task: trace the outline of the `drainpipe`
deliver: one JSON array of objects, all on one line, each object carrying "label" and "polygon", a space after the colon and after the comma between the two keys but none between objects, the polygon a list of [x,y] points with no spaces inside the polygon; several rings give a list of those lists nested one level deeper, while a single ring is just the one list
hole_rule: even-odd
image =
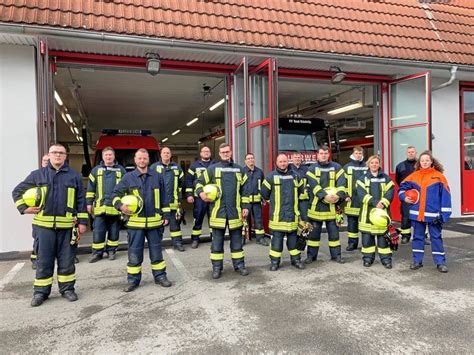
[{"label": "drainpipe", "polygon": [[451,75],[448,81],[432,89],[432,91],[435,91],[451,85],[454,81],[456,78],[456,73],[458,68],[455,64],[454,66],[452,66],[450,71]]}]

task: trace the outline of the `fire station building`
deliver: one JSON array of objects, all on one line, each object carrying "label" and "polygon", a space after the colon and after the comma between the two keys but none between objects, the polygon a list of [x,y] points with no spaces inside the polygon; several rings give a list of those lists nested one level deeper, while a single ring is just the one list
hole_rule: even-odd
[{"label": "fire station building", "polygon": [[[381,154],[386,173],[394,174],[396,165],[405,159],[406,148],[412,144],[420,152],[429,148],[443,164],[453,198],[453,218],[474,215],[474,24],[474,2],[467,0],[159,0],[0,0],[0,159],[2,166],[0,177],[0,254],[31,250],[31,216],[20,216],[10,196],[13,187],[39,166],[41,158],[52,142],[60,142],[68,148],[70,165],[80,172],[89,155],[94,156],[97,142],[104,128],[122,130],[149,130],[159,144],[172,147],[175,160],[185,167],[193,161],[200,145],[207,144],[213,151],[225,140],[232,144],[234,160],[242,164],[246,152],[254,152],[258,166],[269,172],[277,152],[302,152],[307,162],[314,160],[318,145],[330,144],[333,160],[345,164],[354,146],[363,145],[366,155]],[[122,164],[134,164],[125,153]]]}]

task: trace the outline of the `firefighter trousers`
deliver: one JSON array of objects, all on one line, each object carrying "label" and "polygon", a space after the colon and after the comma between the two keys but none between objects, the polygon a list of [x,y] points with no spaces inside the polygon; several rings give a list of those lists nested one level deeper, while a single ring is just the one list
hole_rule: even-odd
[{"label": "firefighter trousers", "polygon": [[[317,259],[321,241],[321,236],[323,221],[311,221],[313,229],[309,236],[307,243],[307,257],[312,258],[313,260]],[[334,219],[325,221],[328,237],[328,244],[330,252],[331,258],[335,258],[341,255],[341,245],[339,237],[339,230]]]},{"label": "firefighter trousers", "polygon": [[142,266],[144,255],[145,238],[147,239],[152,272],[154,279],[158,279],[166,275],[166,264],[163,258],[161,242],[164,228],[160,226],[159,228],[147,229],[128,229],[128,251],[127,278],[128,282],[137,285],[140,283],[142,274]]},{"label": "firefighter trousers", "polygon": [[171,210],[171,215],[169,225],[170,233],[171,239],[172,237],[172,242],[174,246],[182,244],[182,237],[183,235],[181,229],[180,223],[176,218],[176,214],[177,210]]},{"label": "firefighter trousers", "polygon": [[[229,230],[230,240],[230,245],[231,255],[233,266],[235,270],[245,267],[243,247],[242,228],[238,228],[233,230]],[[224,251],[224,241],[225,229],[221,229],[213,228],[210,259],[211,259],[213,269],[223,269]]]},{"label": "firefighter trousers", "polygon": [[194,225],[192,229],[192,240],[198,240],[202,233],[202,226],[204,219],[207,213],[208,219],[210,215],[209,203],[205,202],[199,197],[194,197],[193,215],[194,221]]},{"label": "firefighter trousers", "polygon": [[411,237],[411,222],[409,218],[409,216],[410,204],[407,203],[402,201],[400,206],[401,220],[401,224],[400,231],[402,238],[404,237],[410,239]]},{"label": "firefighter trousers", "polygon": [[283,248],[284,238],[286,234],[287,240],[287,248],[289,252],[291,264],[295,264],[297,262],[301,260],[301,251],[297,247],[297,232],[295,231],[288,232],[278,231],[272,231],[271,245],[269,254],[270,258],[272,264],[280,264]]},{"label": "firefighter trousers", "polygon": [[33,231],[37,238],[37,260],[36,277],[34,283],[34,293],[41,293],[48,297],[50,293],[53,281],[53,277],[55,265],[55,261],[57,261],[57,274],[59,291],[62,295],[65,291],[74,291],[75,279],[76,281],[74,260],[75,256],[75,248],[70,244],[72,233],[72,229],[59,229],[45,228],[37,226],[33,226]]},{"label": "firefighter trousers", "polygon": [[35,229],[33,228],[32,234],[33,242],[32,251],[30,257],[30,259],[32,263],[36,262],[37,257],[38,241],[37,237],[35,233]]},{"label": "firefighter trousers", "polygon": [[367,261],[373,263],[375,259],[376,245],[377,240],[377,251],[379,255],[381,263],[385,265],[392,262],[392,252],[390,248],[389,243],[386,239],[384,235],[373,235],[369,233],[364,232],[362,235],[362,257],[363,261]]},{"label": "firefighter trousers", "polygon": [[414,231],[413,239],[412,244],[413,262],[417,264],[422,264],[424,255],[425,237],[426,227],[428,227],[429,234],[431,242],[432,257],[435,264],[438,265],[442,265],[446,264],[445,251],[442,238],[442,225],[440,224],[428,223],[415,221],[411,221]]},{"label": "firefighter trousers", "polygon": [[358,216],[347,215],[347,222],[348,240],[348,244],[356,248],[358,247],[359,236],[358,221]]},{"label": "firefighter trousers", "polygon": [[105,251],[108,253],[115,253],[118,247],[119,243],[120,220],[120,216],[102,215],[94,216],[94,220],[93,224],[94,228],[93,233],[93,237],[92,250],[93,254],[102,255]]},{"label": "firefighter trousers", "polygon": [[251,227],[253,222],[253,227],[252,229],[255,233],[256,239],[259,240],[263,237],[264,237],[265,233],[263,226],[262,211],[262,206],[260,202],[256,203],[251,203],[249,210],[248,219],[248,223],[250,228]]}]

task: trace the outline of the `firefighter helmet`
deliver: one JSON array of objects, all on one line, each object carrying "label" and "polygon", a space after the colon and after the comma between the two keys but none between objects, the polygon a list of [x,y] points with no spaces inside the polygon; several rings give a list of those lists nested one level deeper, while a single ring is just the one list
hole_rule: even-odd
[{"label": "firefighter helmet", "polygon": [[411,203],[415,204],[418,203],[420,196],[420,195],[419,191],[415,189],[413,189],[405,191],[405,196],[409,198],[414,202]]},{"label": "firefighter helmet", "polygon": [[125,195],[125,196],[121,198],[121,200],[122,204],[126,205],[129,210],[131,211],[130,215],[134,215],[140,213],[143,207],[143,201],[141,197],[136,195]]},{"label": "firefighter helmet", "polygon": [[218,185],[212,184],[208,184],[203,187],[203,191],[212,202],[213,202],[220,198],[221,196],[221,190]]},{"label": "firefighter helmet", "polygon": [[375,226],[380,228],[384,228],[388,226],[391,222],[391,219],[386,210],[377,208],[373,208],[370,213],[369,215],[369,219],[371,223]]},{"label": "firefighter helmet", "polygon": [[25,191],[22,197],[25,203],[28,207],[42,207],[44,204],[45,200],[45,196],[44,189],[43,189],[39,187],[34,187]]},{"label": "firefighter helmet", "polygon": [[[328,194],[326,195],[333,195],[337,196],[337,192],[338,192],[337,188],[333,187],[326,187],[325,189],[324,187],[324,191]],[[330,203],[326,201],[326,199],[323,199],[323,202],[328,203]]]}]

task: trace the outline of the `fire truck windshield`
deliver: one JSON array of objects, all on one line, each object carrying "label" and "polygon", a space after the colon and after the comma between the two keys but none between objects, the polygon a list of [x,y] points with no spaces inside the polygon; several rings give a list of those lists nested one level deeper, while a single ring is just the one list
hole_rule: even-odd
[{"label": "fire truck windshield", "polygon": [[304,151],[316,151],[318,146],[317,141],[315,136],[309,132],[301,131],[291,131],[281,130],[279,133],[279,140],[278,138],[279,146],[279,150],[282,151],[303,152]]}]

